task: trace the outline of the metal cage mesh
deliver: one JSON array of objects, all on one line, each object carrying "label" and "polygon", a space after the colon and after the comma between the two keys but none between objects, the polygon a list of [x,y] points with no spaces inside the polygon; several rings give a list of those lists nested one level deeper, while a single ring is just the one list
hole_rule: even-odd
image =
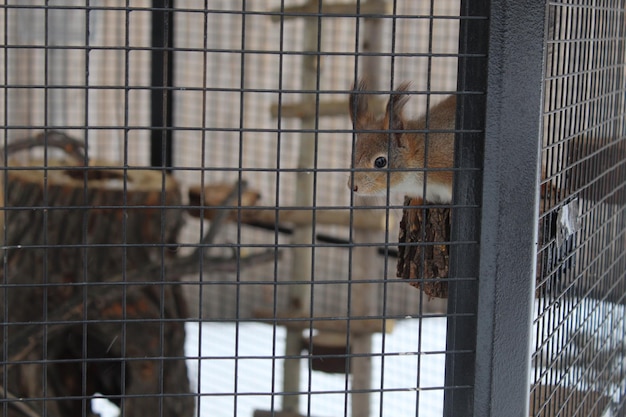
[{"label": "metal cage mesh", "polygon": [[[354,137],[347,109],[347,97],[363,56],[378,58],[378,95],[384,97],[404,79],[414,82],[406,114],[417,115],[456,90],[459,1],[406,3],[402,2],[283,2],[210,0],[205,2],[36,0],[0,2],[0,58],[4,207],[4,268],[0,304],[4,323],[2,339],[1,415],[216,415],[273,415],[281,410],[308,415],[438,415],[443,407],[446,320],[441,301],[432,301],[395,276],[395,253],[402,200],[391,210],[379,199],[374,222],[356,214],[347,185]],[[321,220],[308,227],[278,217],[305,212]],[[302,177],[314,179],[312,201],[304,202],[297,195]],[[300,164],[300,149],[307,140],[314,144],[315,156],[311,167]],[[244,221],[245,205],[271,216],[254,224]],[[351,231],[358,218],[377,226],[370,232]],[[373,49],[363,41],[374,28],[383,41]],[[305,250],[312,256],[297,268],[294,259]]]},{"label": "metal cage mesh", "polygon": [[[429,129],[431,110],[449,95],[457,95],[454,166],[447,167],[459,184],[478,184],[485,123],[490,1],[0,0],[0,145],[2,145],[2,276],[0,287],[0,414],[4,416],[449,416],[467,413],[477,395],[491,393],[506,403],[506,390],[473,385],[477,341],[480,200],[494,196],[458,186],[455,204],[413,202],[422,229],[415,241],[397,243],[401,220],[412,210],[403,206],[402,193],[362,201],[346,185],[360,170],[354,169],[356,136],[381,132],[351,124],[348,99],[352,86],[365,73],[370,77],[370,90],[363,93],[378,116],[402,81],[411,81],[405,117],[425,116],[426,129],[412,129],[437,142],[437,129]],[[532,325],[530,416],[624,416],[624,305],[626,279],[626,30],[624,1],[547,1],[539,211],[534,323],[504,323],[526,333]],[[407,266],[421,288],[441,278],[426,276],[426,258],[438,254],[428,273],[447,271],[451,262],[450,300],[435,299],[396,276],[396,257],[413,249],[423,267]],[[424,239],[434,210],[451,210],[451,226],[437,230],[458,235],[458,242]],[[437,177],[442,169],[411,167],[411,173]],[[516,266],[498,265],[499,274]],[[516,231],[532,237],[535,230]]]},{"label": "metal cage mesh", "polygon": [[545,67],[541,194],[536,309],[531,402],[531,415],[601,416],[624,408],[624,293],[626,282],[625,218],[626,186],[626,107],[625,60],[626,44],[623,3],[594,1],[550,2],[547,7],[548,27]]}]

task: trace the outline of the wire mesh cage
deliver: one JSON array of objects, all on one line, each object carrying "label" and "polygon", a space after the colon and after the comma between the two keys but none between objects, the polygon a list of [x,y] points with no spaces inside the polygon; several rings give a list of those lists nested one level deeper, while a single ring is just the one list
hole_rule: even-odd
[{"label": "wire mesh cage", "polygon": [[[503,404],[516,401],[494,380],[484,384],[481,371],[509,377],[505,369],[484,367],[499,357],[509,358],[525,404],[506,408],[534,416],[617,415],[622,407],[624,236],[626,154],[624,2],[519,2],[509,7],[482,1],[230,1],[6,0],[0,3],[0,40],[3,262],[0,309],[3,318],[0,405],[4,416],[364,416],[500,415],[484,412],[482,396]],[[490,141],[501,118],[494,110],[501,102],[493,79],[520,80],[524,71],[508,71],[499,42],[534,30],[505,23],[522,15],[547,29],[533,35],[545,48],[544,69],[533,66],[542,48],[529,52],[525,65],[543,77],[543,127],[523,143],[531,163],[541,149],[541,160],[522,179],[509,176],[492,160],[503,147]],[[490,239],[488,212],[498,198],[489,180],[511,185],[524,182],[531,198],[516,207],[533,225],[515,224],[518,241]],[[511,295],[534,303],[534,319],[505,322],[506,331],[481,340],[500,307],[489,308],[501,279],[519,276],[528,293]],[[523,241],[533,259],[510,266],[502,259],[491,269],[488,259]],[[518,358],[496,341],[534,333],[533,353],[522,349]],[[531,109],[542,93],[538,84],[520,115],[539,127]],[[526,157],[510,148],[504,160]],[[502,209],[496,225],[506,223]]]},{"label": "wire mesh cage", "polygon": [[544,131],[542,149],[543,160],[537,283],[533,386],[531,399],[535,401],[531,415],[557,415],[586,416],[619,415],[617,410],[623,409],[624,278],[626,278],[624,265],[625,150],[625,62],[624,5],[617,2],[552,2],[548,7],[548,29],[545,69]]},{"label": "wire mesh cage", "polygon": [[[36,1],[3,4],[3,46],[5,177],[5,255],[3,307],[5,321],[3,386],[5,394],[4,414],[86,415],[97,411],[103,414],[204,415],[248,415],[281,409],[323,415],[365,415],[383,408],[388,415],[441,409],[445,326],[441,307],[402,283],[384,280],[396,276],[387,254],[394,251],[400,208],[351,212],[352,196],[347,186],[353,142],[347,98],[358,71],[359,55],[369,52],[379,68],[371,77],[373,91],[391,91],[391,77],[413,81],[412,98],[406,113],[421,113],[455,89],[459,6],[455,1],[409,5],[372,2],[365,4],[314,4],[214,1],[190,4],[140,1],[122,7],[116,2]],[[430,390],[419,394],[409,388],[418,385]],[[372,243],[354,243],[358,234]],[[396,324],[395,318],[416,317]]]}]

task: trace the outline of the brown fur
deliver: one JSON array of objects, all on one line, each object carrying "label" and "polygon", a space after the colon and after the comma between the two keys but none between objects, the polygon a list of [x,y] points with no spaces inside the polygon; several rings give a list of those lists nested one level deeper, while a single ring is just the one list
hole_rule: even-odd
[{"label": "brown fur", "polygon": [[[376,195],[385,194],[388,188],[392,191],[402,191],[407,195],[419,197],[424,193],[423,181],[425,176],[427,184],[425,200],[436,202],[449,202],[451,195],[453,172],[436,170],[424,173],[423,168],[444,169],[453,167],[455,115],[456,109],[456,96],[450,96],[432,108],[423,116],[416,120],[407,120],[403,114],[403,109],[410,97],[407,93],[410,86],[407,82],[402,84],[390,96],[385,114],[382,118],[374,116],[368,109],[365,83],[361,80],[350,96],[350,113],[357,135],[354,157],[354,165],[355,171],[348,185],[358,195]],[[382,169],[375,167],[374,162],[380,156],[387,158],[387,166]],[[427,130],[445,130],[450,132],[430,132],[426,134],[422,132],[411,132],[411,130]],[[400,171],[403,169],[415,169],[415,171]]]}]

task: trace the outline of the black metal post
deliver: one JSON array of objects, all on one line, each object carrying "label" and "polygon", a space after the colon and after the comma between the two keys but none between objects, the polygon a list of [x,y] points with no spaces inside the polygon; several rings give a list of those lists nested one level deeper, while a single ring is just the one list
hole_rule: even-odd
[{"label": "black metal post", "polygon": [[473,410],[478,291],[480,222],[482,189],[482,174],[485,108],[485,95],[487,83],[487,50],[489,1],[479,1],[461,0],[457,89],[458,89],[456,127],[459,131],[456,136],[455,150],[454,205],[452,212],[451,241],[468,243],[451,246],[450,254],[450,279],[448,285],[448,307],[444,404],[444,416],[449,417],[467,416]]},{"label": "black metal post", "polygon": [[173,54],[172,49],[174,45],[174,0],[153,0],[152,25],[152,76],[151,85],[152,89],[151,96],[151,165],[157,167],[172,167],[172,141],[173,111],[173,95],[170,90],[173,85],[174,75]]},{"label": "black metal post", "polygon": [[535,282],[540,178],[540,155],[542,131],[543,50],[544,45],[546,1],[537,0],[504,0],[491,2],[489,17],[488,73],[483,174],[483,191],[480,248],[479,299],[477,315],[477,333],[473,415],[484,417],[525,417],[529,415],[531,339]]}]

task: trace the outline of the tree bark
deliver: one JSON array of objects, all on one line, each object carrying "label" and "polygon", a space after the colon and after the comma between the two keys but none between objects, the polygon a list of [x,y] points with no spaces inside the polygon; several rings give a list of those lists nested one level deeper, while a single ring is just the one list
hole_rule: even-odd
[{"label": "tree bark", "polygon": [[423,290],[428,297],[447,298],[448,288],[446,280],[449,269],[450,215],[450,208],[429,207],[423,204],[422,200],[405,197],[405,206],[400,224],[399,241],[399,254],[397,268],[397,276],[409,280],[411,285]]},{"label": "tree bark", "polygon": [[[0,273],[4,284],[0,292],[0,314],[6,327],[0,334],[6,373],[2,394],[9,400],[9,415],[92,415],[89,398],[98,391],[119,405],[126,416],[160,415],[192,416],[194,409],[184,358],[184,320],[187,316],[178,277],[164,272],[169,257],[166,244],[174,244],[183,221],[182,201],[178,186],[172,178],[158,171],[115,168],[103,163],[85,167],[75,162],[48,160],[46,164],[13,165],[6,171],[5,214],[6,225],[5,268]],[[12,406],[9,398],[24,398],[20,406]]]}]

